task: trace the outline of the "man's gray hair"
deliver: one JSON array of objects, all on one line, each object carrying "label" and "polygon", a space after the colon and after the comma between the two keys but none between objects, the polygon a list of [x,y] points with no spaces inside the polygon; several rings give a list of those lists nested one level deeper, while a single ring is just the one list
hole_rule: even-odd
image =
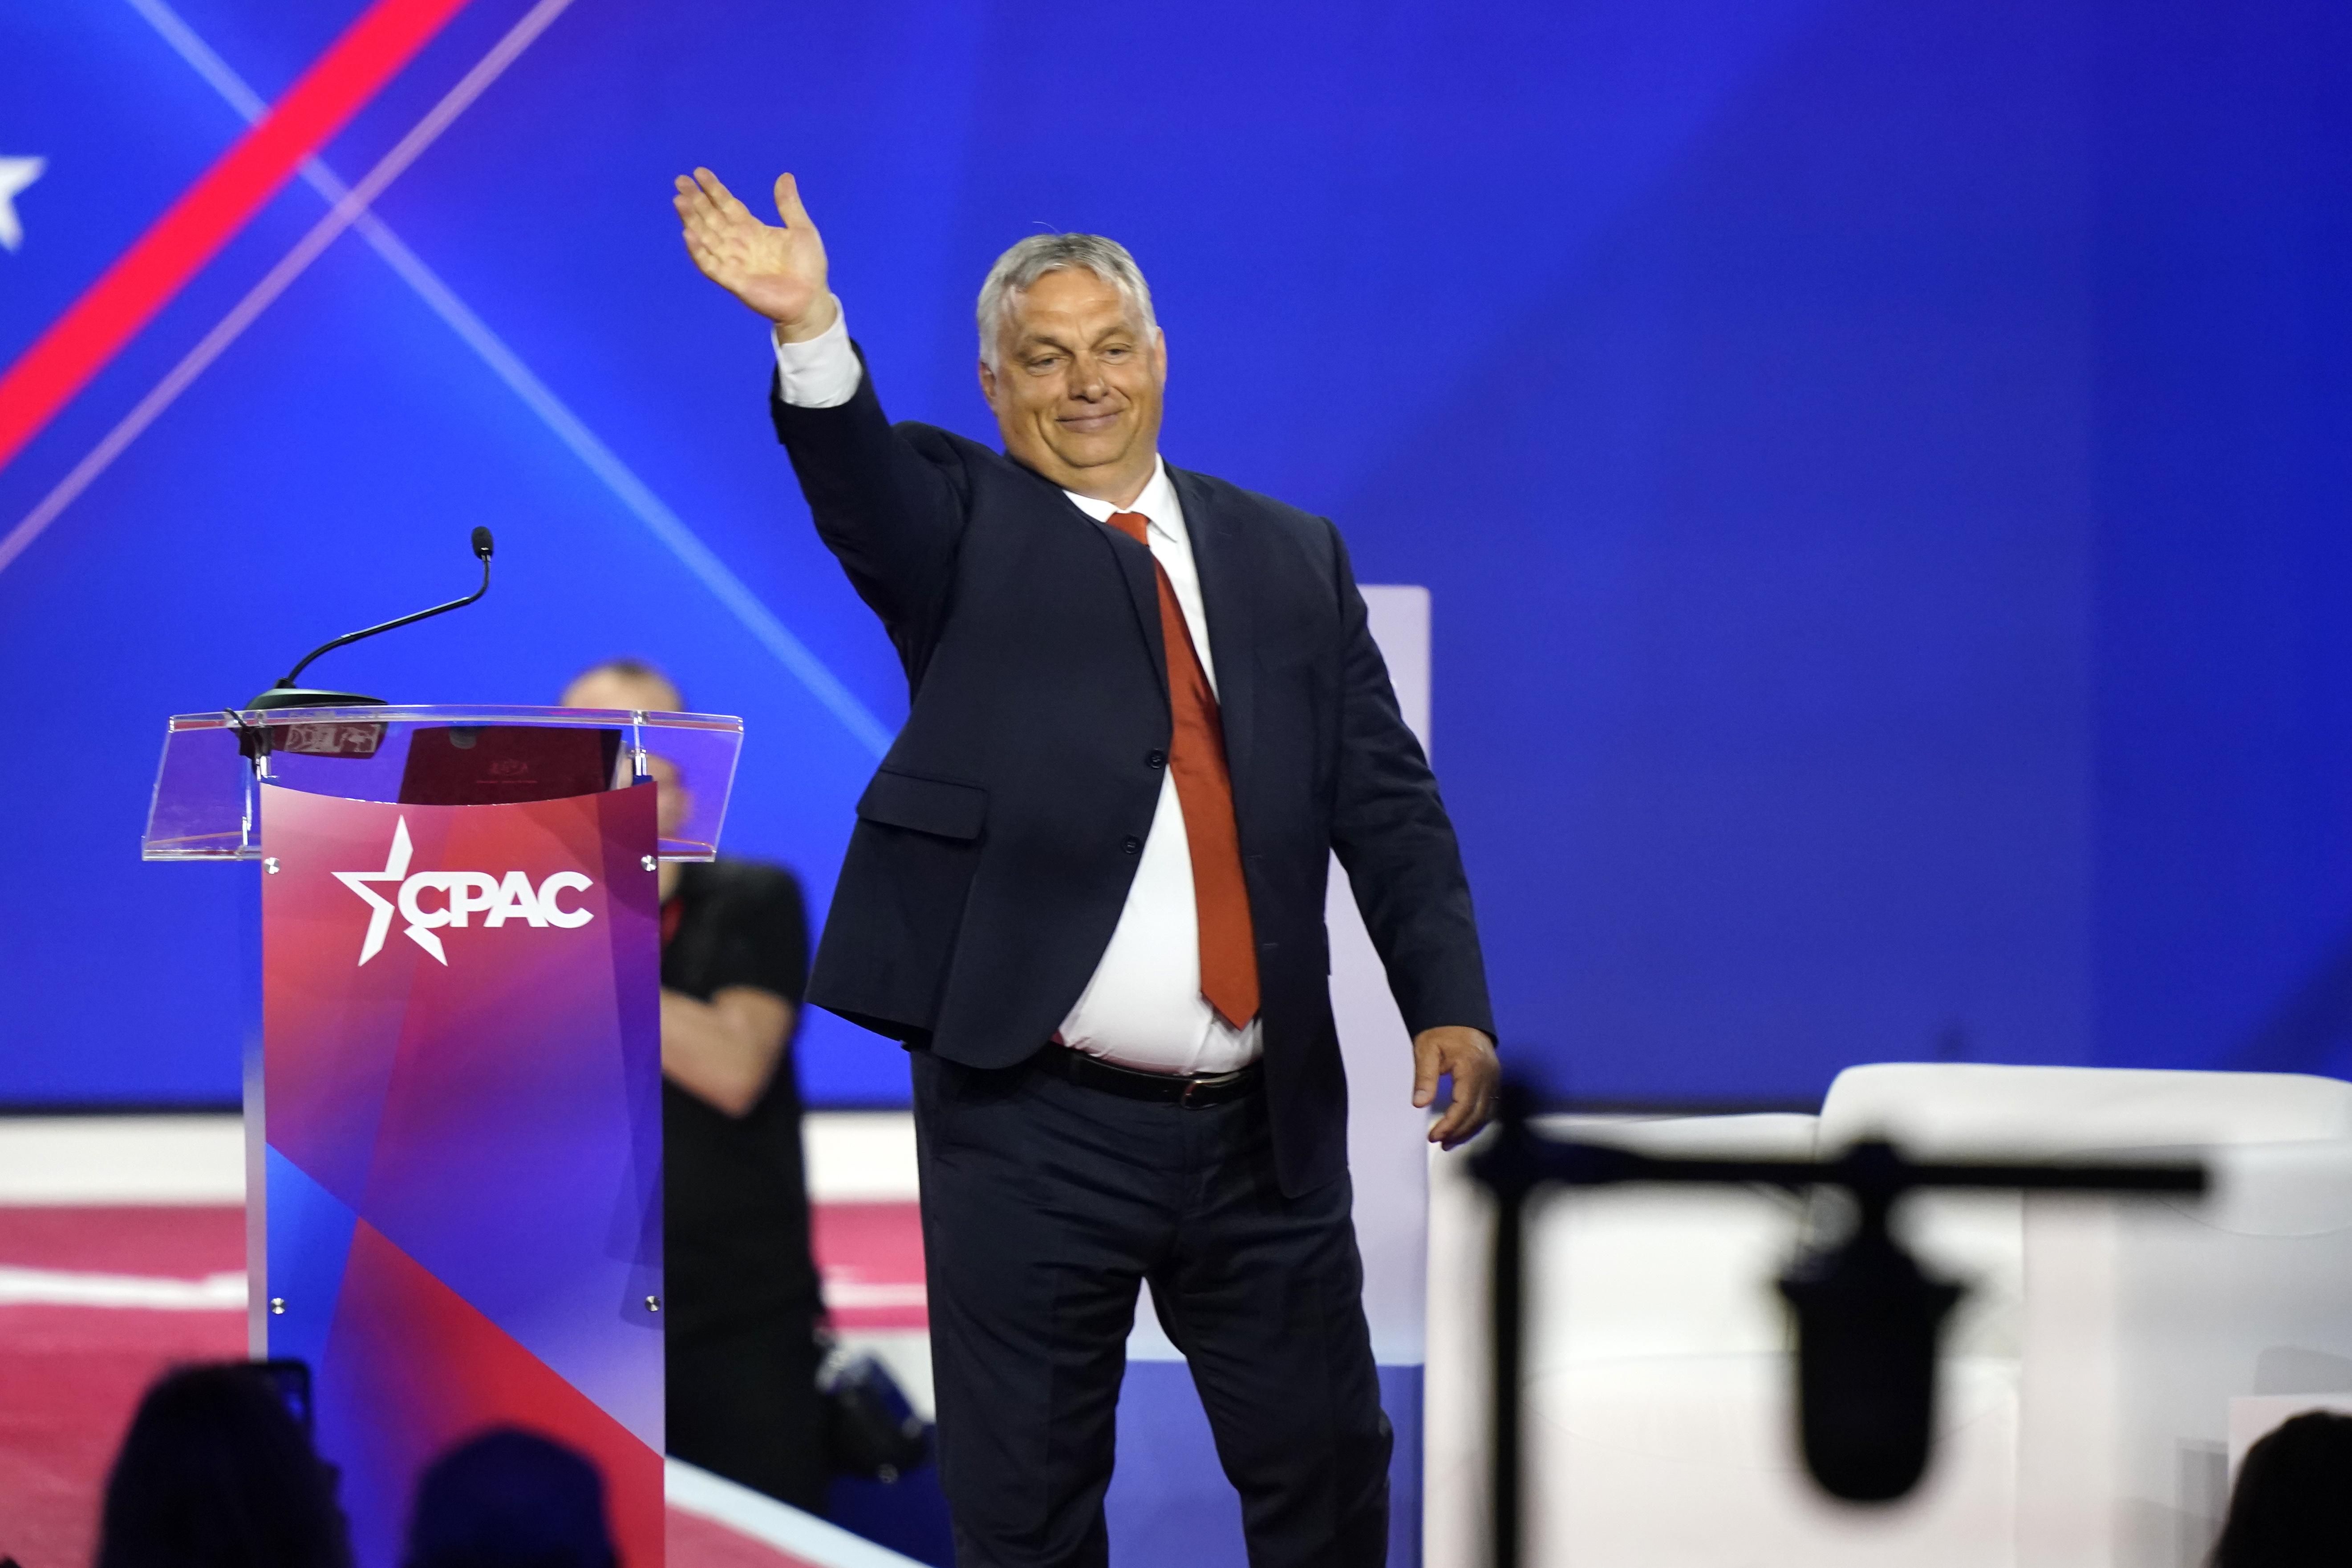
[{"label": "man's gray hair", "polygon": [[1048,273],[1070,268],[1089,271],[1118,291],[1131,314],[1148,334],[1158,331],[1149,287],[1129,251],[1114,240],[1091,234],[1044,234],[1026,237],[1004,252],[991,268],[978,298],[977,317],[982,361],[993,370],[997,365],[999,338],[1013,300]]}]

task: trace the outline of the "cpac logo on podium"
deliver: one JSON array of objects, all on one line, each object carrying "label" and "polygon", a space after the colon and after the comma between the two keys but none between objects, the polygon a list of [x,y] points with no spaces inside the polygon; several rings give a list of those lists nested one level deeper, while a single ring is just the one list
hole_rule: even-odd
[{"label": "cpac logo on podium", "polygon": [[[405,923],[404,933],[445,967],[448,962],[437,928],[467,928],[471,915],[483,915],[482,924],[494,929],[516,919],[534,927],[580,928],[593,920],[593,912],[586,908],[563,909],[557,900],[563,892],[583,890],[593,885],[592,879],[577,871],[558,871],[534,885],[525,872],[512,869],[501,878],[479,871],[408,871],[413,850],[404,817],[397,819],[384,869],[375,872],[336,872],[331,874],[369,905],[371,912],[358,963],[362,966],[382,950],[395,908]],[[368,884],[397,884],[397,894],[389,899]],[[435,907],[425,907],[428,895],[436,900]]]}]

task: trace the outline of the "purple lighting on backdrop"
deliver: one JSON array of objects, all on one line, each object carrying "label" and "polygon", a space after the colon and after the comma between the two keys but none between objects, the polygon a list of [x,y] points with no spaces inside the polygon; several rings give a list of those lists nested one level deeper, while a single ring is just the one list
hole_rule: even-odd
[{"label": "purple lighting on backdrop", "polygon": [[[0,830],[21,890],[0,903],[0,999],[35,1048],[0,1058],[0,1101],[229,1100],[236,1092],[238,870],[142,868],[132,854],[163,716],[244,698],[320,638],[443,596],[447,540],[478,522],[499,531],[501,584],[480,608],[322,660],[336,683],[414,700],[547,702],[579,666],[629,652],[672,668],[695,705],[748,721],[729,847],[792,863],[822,907],[866,773],[905,702],[892,651],[815,540],[764,417],[760,327],[693,276],[673,233],[668,178],[703,162],[749,190],[796,170],[888,408],[980,435],[969,300],[989,259],[1037,224],[1118,235],[1150,271],[1171,344],[1170,457],[1330,514],[1365,579],[1432,588],[1438,750],[1479,900],[1509,1046],[1584,1096],[1693,1102],[1808,1100],[1845,1063],[1904,1057],[2352,1070],[2352,16],[2333,5],[1927,0],[1128,7],[1071,29],[1050,10],[924,0],[810,10],[689,0],[657,9],[572,4],[0,574],[0,657],[44,727],[0,787]],[[0,16],[0,349],[9,363],[362,9],[357,0],[98,0]],[[520,20],[527,0],[474,0],[0,476],[0,531],[27,517]],[[800,1068],[815,1101],[901,1098],[900,1053],[813,1016]]]}]

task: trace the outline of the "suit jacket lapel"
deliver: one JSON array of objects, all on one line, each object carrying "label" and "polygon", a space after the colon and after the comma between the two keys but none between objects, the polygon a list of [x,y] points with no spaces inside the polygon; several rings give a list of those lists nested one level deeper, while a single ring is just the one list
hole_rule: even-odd
[{"label": "suit jacket lapel", "polygon": [[1074,520],[1100,538],[1126,587],[1154,677],[1165,703],[1169,696],[1156,568],[1150,551],[1118,529],[1088,517],[1065,496],[1061,498]]},{"label": "suit jacket lapel", "polygon": [[1251,760],[1255,686],[1255,610],[1245,535],[1234,518],[1214,504],[1206,486],[1193,474],[1170,466],[1169,473],[1183,510],[1206,616],[1227,761],[1238,804]]},{"label": "suit jacket lapel", "polygon": [[1095,534],[1107,551],[1128,592],[1149,660],[1164,703],[1168,700],[1168,684],[1158,596],[1156,568],[1149,549],[1107,523],[1097,522],[1070,501],[1066,493],[1007,454],[1015,467],[1046,488],[1064,508],[1075,524]]},{"label": "suit jacket lapel", "polygon": [[1150,662],[1164,702],[1170,699],[1155,562],[1149,548],[1108,523],[1097,522],[1073,506],[1070,510],[1100,536],[1110,550],[1126,585],[1150,658]]}]

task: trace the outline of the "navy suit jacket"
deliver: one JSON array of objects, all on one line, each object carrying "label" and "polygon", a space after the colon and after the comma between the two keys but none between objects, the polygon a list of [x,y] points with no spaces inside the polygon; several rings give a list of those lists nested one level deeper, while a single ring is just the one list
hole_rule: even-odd
[{"label": "navy suit jacket", "polygon": [[[867,1027],[975,1068],[1008,1068],[1052,1037],[1092,976],[1118,921],[1159,801],[1171,728],[1154,564],[1147,548],[1079,510],[1055,484],[999,453],[938,427],[887,423],[868,375],[844,406],[796,408],[772,393],[772,414],[821,534],[897,647],[912,694],[908,720],[865,792],[812,972],[807,999]],[[1209,477],[1171,468],[1199,570],[1258,954],[1265,1077],[1278,1171],[1286,1192],[1305,1193],[1345,1172],[1346,1082],[1329,999],[1325,904],[1328,860],[1338,852],[1410,1030],[1451,1024],[1494,1031],[1481,954],[1458,846],[1422,749],[1403,722],[1339,535],[1329,521]]]}]

